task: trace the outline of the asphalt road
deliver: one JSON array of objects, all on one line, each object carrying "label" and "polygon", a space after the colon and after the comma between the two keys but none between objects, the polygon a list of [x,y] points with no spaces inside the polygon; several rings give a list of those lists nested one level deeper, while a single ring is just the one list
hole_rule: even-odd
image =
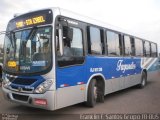
[{"label": "asphalt road", "polygon": [[[4,117],[8,117],[10,118],[15,117],[15,120],[33,120],[31,119],[38,120],[52,120],[75,119],[85,119],[84,114],[95,114],[135,114],[148,113],[152,113],[156,114],[160,113],[160,75],[156,75],[154,79],[148,81],[148,83],[146,87],[142,89],[139,89],[135,87],[133,87],[114,93],[105,96],[105,102],[103,103],[99,103],[93,108],[89,108],[85,107],[83,103],[82,103],[64,108],[54,111],[50,111],[33,108],[28,107],[9,102],[7,101],[3,98],[1,88],[0,89],[0,120],[6,118]],[[18,119],[16,119],[16,115],[18,115]],[[100,119],[98,115],[97,117],[99,118]],[[92,119],[93,115],[91,118]],[[160,120],[160,115],[159,118]]]}]

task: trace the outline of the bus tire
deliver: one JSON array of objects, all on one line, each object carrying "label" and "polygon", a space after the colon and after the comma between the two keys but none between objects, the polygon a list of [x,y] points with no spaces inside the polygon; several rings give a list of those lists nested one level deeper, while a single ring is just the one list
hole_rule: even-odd
[{"label": "bus tire", "polygon": [[97,90],[96,79],[92,79],[90,83],[89,84],[88,90],[87,99],[86,105],[89,107],[94,107],[96,103],[97,99]]},{"label": "bus tire", "polygon": [[139,85],[138,84],[138,88],[144,88],[146,86],[147,82],[147,76],[145,72],[142,72],[141,81]]},{"label": "bus tire", "polygon": [[102,87],[103,85],[102,81],[101,83],[100,81],[97,85],[97,102],[104,103],[104,88]]}]

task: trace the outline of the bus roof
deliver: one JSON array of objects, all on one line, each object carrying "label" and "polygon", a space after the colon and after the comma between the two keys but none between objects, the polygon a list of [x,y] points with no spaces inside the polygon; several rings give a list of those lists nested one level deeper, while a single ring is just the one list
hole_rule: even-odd
[{"label": "bus roof", "polygon": [[[136,38],[141,39],[147,41],[149,41],[149,40],[144,39],[140,37],[137,36],[139,35],[136,35],[133,31],[129,31],[121,28],[119,27],[117,27],[113,25],[106,23],[102,21],[91,18],[77,13],[61,8],[57,8],[59,7],[53,9],[59,9],[61,15],[64,16],[71,18],[76,19],[80,21],[84,22],[98,26],[109,29],[115,31],[125,34],[132,36]],[[155,42],[150,41],[153,43]]]},{"label": "bus roof", "polygon": [[[49,8],[41,9],[27,12],[27,13],[17,15],[15,18],[22,15],[32,12],[38,11],[41,10],[52,9],[53,11],[57,11],[58,14],[72,19],[76,19],[76,20],[91,24],[102,27],[103,28],[105,28],[115,31],[125,34],[132,36],[136,38],[142,39],[143,40],[148,41],[150,40],[146,40],[137,36],[133,31],[129,31],[121,28],[119,27],[117,27],[113,25],[106,23],[102,21],[98,20],[82,15],[68,10],[58,7],[51,7]],[[155,42],[149,41],[153,43]]]}]

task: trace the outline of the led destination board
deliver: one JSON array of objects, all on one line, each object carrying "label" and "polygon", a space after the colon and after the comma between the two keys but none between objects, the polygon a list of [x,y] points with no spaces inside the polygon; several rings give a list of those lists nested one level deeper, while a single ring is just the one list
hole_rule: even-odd
[{"label": "led destination board", "polygon": [[49,24],[51,24],[53,20],[53,15],[51,10],[41,10],[43,11],[38,11],[29,13],[22,15],[19,16],[11,20],[8,25],[10,25],[9,28],[11,30],[19,29],[29,27],[40,25]]},{"label": "led destination board", "polygon": [[26,26],[39,24],[40,23],[45,23],[45,19],[44,16],[38,16],[36,17],[30,18],[23,21],[20,21],[16,22],[16,27],[19,28]]}]

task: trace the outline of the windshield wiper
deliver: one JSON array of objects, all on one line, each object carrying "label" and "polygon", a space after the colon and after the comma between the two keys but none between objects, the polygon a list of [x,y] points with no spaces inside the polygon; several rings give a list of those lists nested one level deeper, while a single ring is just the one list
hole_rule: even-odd
[{"label": "windshield wiper", "polygon": [[32,40],[34,37],[36,33],[38,28],[37,27],[33,27],[30,32],[29,35],[28,35],[26,40],[29,41],[27,40]]}]

